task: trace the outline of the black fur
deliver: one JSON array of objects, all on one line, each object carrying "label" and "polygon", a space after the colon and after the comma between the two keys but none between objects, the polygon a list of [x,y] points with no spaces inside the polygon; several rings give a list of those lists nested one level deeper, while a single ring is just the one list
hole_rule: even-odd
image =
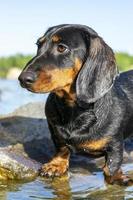
[{"label": "black fur", "polygon": [[[60,25],[49,29],[44,35],[47,39],[46,43],[39,46],[38,52],[36,57],[31,60],[22,73],[32,72],[38,74],[43,67],[47,66],[51,67],[53,65],[63,69],[68,66],[72,66],[74,62],[74,58],[77,57],[81,59],[83,64],[81,69],[75,79],[73,85],[76,95],[76,101],[74,106],[69,106],[66,102],[64,97],[60,97],[51,91],[47,100],[45,109],[47,118],[53,141],[58,150],[63,146],[67,146],[71,149],[77,150],[77,145],[87,141],[92,141],[101,139],[105,137],[109,137],[110,141],[104,148],[100,150],[105,156],[107,165],[112,176],[120,168],[123,157],[123,140],[133,133],[133,70],[119,74],[116,65],[114,55],[111,49],[96,32],[87,26],[79,25]],[[50,39],[51,35],[57,33],[63,38],[63,42],[71,48],[71,52],[61,55],[56,55],[53,53],[53,46],[51,46]],[[22,85],[32,91],[31,86],[25,84],[20,75],[20,80]]]}]

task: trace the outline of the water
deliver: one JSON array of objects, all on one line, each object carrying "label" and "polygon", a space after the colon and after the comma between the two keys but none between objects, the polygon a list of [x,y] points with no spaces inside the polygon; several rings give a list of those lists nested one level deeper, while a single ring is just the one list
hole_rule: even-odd
[{"label": "water", "polygon": [[37,95],[28,91],[25,89],[21,88],[18,81],[16,80],[8,80],[0,79],[0,114],[4,114],[12,112],[15,109],[20,106],[29,102],[42,101],[46,102],[47,94],[39,94]]},{"label": "water", "polygon": [[[35,180],[31,182],[18,182],[12,181],[4,182],[0,182],[0,200],[46,200],[50,199],[57,200],[69,200],[73,199],[78,200],[82,199],[97,200],[129,200],[133,199],[133,186],[128,187],[112,186],[106,185],[101,168],[98,164],[94,166],[94,160],[88,160],[82,157],[78,159],[80,160],[73,161],[68,174],[60,178],[49,179],[45,178],[41,178],[39,177]],[[4,114],[12,112],[13,110],[22,105],[29,102],[39,101],[43,101],[45,103],[47,95],[41,95],[33,94],[25,90],[20,87],[17,81],[5,80],[0,80],[0,114]],[[133,177],[133,164],[128,162],[123,164],[123,168],[124,172],[130,174],[131,177]]]},{"label": "water", "polygon": [[[112,186],[107,186],[104,182],[103,176],[101,171],[95,172],[92,174],[86,172],[85,174],[82,170],[82,169],[77,170],[79,171],[73,172],[69,172],[68,177],[67,175],[60,178],[51,179],[45,178],[39,178],[34,181],[26,183],[10,181],[7,183],[1,183],[0,190],[0,200],[45,200],[51,199],[54,200],[69,200],[73,199],[78,200],[84,199],[95,200],[115,200],[117,197],[117,200],[124,200],[133,199],[133,188],[132,186],[128,187]],[[127,165],[130,165],[130,167],[133,167],[133,164],[127,164],[123,166],[128,169]]]}]

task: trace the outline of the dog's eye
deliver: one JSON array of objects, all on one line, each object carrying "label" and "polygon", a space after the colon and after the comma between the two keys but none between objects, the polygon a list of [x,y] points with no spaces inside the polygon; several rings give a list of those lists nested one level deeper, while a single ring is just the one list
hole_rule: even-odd
[{"label": "dog's eye", "polygon": [[64,44],[58,44],[57,49],[57,50],[59,53],[63,53],[67,51],[68,51],[67,45],[66,47]]}]

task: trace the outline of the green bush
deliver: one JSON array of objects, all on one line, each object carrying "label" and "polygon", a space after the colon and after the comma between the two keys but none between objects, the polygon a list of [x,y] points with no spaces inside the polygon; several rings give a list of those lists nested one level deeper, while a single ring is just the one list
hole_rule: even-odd
[{"label": "green bush", "polygon": [[[5,57],[1,57],[0,60],[0,76],[1,78],[5,78],[9,70],[13,67],[17,67],[23,69],[26,64],[33,56],[34,55],[26,55],[20,54],[16,54],[16,55]],[[118,67],[120,71],[125,71],[131,69],[133,69],[133,56],[132,56],[127,53],[120,52],[116,52],[116,54],[115,54]]]},{"label": "green bush", "polygon": [[131,69],[133,69],[133,56],[132,56],[127,53],[116,53],[115,55],[118,67],[120,71],[125,71]]},{"label": "green bush", "polygon": [[24,68],[24,67],[29,60],[34,56],[32,55],[25,55],[21,54],[17,54],[12,56],[6,57],[1,57],[0,60],[0,77],[4,78],[10,69],[14,67],[20,68]]}]

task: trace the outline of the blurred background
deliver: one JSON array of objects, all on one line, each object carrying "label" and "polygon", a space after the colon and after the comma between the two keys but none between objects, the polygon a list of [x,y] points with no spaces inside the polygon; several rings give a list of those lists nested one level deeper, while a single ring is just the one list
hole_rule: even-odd
[{"label": "blurred background", "polygon": [[[111,46],[115,53],[118,67],[120,71],[128,70],[133,68],[133,25],[132,27],[133,19],[133,1],[129,0],[123,1],[119,0],[115,1],[115,0],[110,1],[102,0],[101,1],[95,0],[92,1],[88,0],[76,1],[78,0],[60,0],[54,1],[50,0],[48,1],[40,0],[36,1],[30,0],[25,0],[21,1],[15,0],[5,0],[0,2],[0,6],[1,10],[0,15],[0,81],[0,102],[4,102],[1,106],[1,112],[9,112],[16,107],[20,105],[22,101],[26,102],[32,99],[34,102],[34,98],[40,99],[45,97],[32,94],[20,88],[16,80],[21,71],[21,70],[30,59],[36,52],[36,46],[35,44],[38,38],[44,34],[48,27],[63,23],[74,23],[87,25],[93,28],[106,42],[110,46]],[[7,105],[5,108],[5,101],[12,106],[9,106],[13,108],[7,109]],[[11,93],[15,95],[12,99]],[[13,105],[11,105],[11,101],[13,101]],[[27,96],[28,100],[25,100]],[[8,102],[10,97],[10,103]]]}]

